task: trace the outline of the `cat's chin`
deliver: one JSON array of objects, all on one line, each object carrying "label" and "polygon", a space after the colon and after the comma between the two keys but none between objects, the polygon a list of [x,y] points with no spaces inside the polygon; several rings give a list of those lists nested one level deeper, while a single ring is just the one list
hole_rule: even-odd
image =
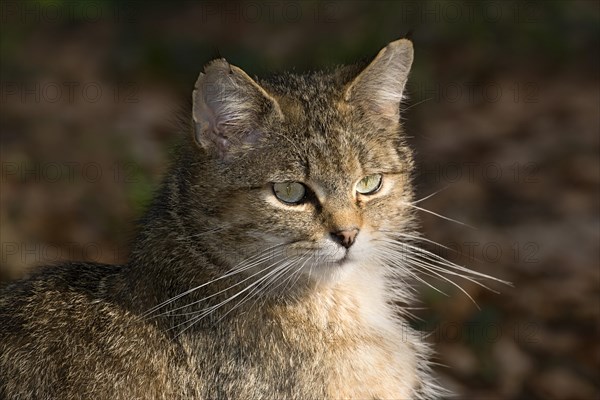
[{"label": "cat's chin", "polygon": [[303,275],[310,281],[321,287],[333,285],[340,281],[344,280],[344,277],[361,264],[351,253],[346,251],[345,254],[335,259],[321,260],[319,263],[313,264],[312,268],[303,268]]}]

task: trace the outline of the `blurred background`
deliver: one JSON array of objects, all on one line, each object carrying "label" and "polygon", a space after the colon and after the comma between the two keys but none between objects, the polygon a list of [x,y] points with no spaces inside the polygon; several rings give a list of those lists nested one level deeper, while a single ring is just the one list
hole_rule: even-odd
[{"label": "blurred background", "polygon": [[467,399],[598,399],[600,395],[600,274],[599,270],[600,96],[600,9],[597,1],[340,1],[198,2],[4,1],[0,3],[1,241],[0,283],[19,278],[35,266],[69,260],[89,260],[108,263],[124,263],[135,226],[167,166],[170,153],[182,134],[176,126],[177,116],[189,108],[192,86],[204,63],[220,55],[254,75],[289,69],[300,71],[351,62],[375,54],[382,46],[412,30],[416,53],[402,118],[417,156],[417,198],[441,191],[420,203],[422,207],[475,227],[471,228],[422,212],[422,229],[426,237],[449,248],[431,245],[426,248],[452,261],[514,283],[514,288],[489,282],[497,294],[460,279],[456,280],[480,307],[449,282],[432,282],[448,296],[423,286],[414,323],[437,351],[441,381]]}]

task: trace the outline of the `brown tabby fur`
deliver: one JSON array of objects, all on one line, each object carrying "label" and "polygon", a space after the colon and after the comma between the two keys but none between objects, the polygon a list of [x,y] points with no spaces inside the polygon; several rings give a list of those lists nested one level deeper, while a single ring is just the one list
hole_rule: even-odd
[{"label": "brown tabby fur", "polygon": [[[125,266],[73,263],[44,269],[27,279],[6,285],[0,293],[0,398],[5,399],[364,399],[429,399],[439,396],[427,363],[429,351],[407,324],[398,302],[408,300],[410,291],[401,278],[403,274],[378,256],[389,251],[379,240],[396,232],[413,233],[413,216],[406,204],[412,200],[410,150],[404,145],[398,111],[412,59],[412,44],[403,38],[386,46],[367,67],[353,66],[302,75],[286,74],[255,82],[240,69],[218,59],[207,65],[194,90],[193,133],[182,145],[163,186],[143,222],[130,260]],[[285,205],[274,197],[270,182],[299,181],[311,189],[307,203],[296,206]],[[345,250],[331,240],[330,233],[353,226],[361,229],[344,262],[337,259]],[[384,174],[382,190],[371,196],[357,195],[353,187],[363,176],[378,173]],[[255,286],[251,285],[288,261],[288,268]],[[152,308],[172,298],[176,299],[158,308]]]}]

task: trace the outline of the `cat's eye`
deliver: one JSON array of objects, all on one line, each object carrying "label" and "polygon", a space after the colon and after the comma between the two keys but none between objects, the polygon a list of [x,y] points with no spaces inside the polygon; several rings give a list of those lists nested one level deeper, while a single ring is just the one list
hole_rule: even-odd
[{"label": "cat's eye", "polygon": [[273,191],[276,197],[281,201],[288,204],[297,204],[301,203],[304,199],[306,194],[306,187],[302,183],[296,182],[285,182],[281,183],[273,183]]},{"label": "cat's eye", "polygon": [[373,174],[364,177],[357,183],[356,187],[356,191],[361,194],[366,195],[372,194],[376,192],[380,189],[382,182],[382,174]]}]

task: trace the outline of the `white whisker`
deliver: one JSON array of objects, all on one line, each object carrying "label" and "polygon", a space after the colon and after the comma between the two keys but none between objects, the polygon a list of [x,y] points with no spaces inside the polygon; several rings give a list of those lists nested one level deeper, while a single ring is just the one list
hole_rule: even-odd
[{"label": "white whisker", "polygon": [[493,277],[489,275],[477,272],[456,264],[430,251],[426,250],[414,245],[401,241],[393,239],[386,238],[381,240],[391,243],[397,244],[401,246],[405,246],[421,254],[426,255],[432,258],[438,262],[442,265],[452,269],[476,276],[484,279],[488,279],[496,281],[507,285],[512,286],[509,282]]},{"label": "white whisker", "polygon": [[448,278],[421,264],[419,264],[420,267],[425,269],[436,276],[450,283],[456,287],[466,295],[473,303],[477,308],[478,310],[482,310],[481,309],[477,303],[472,297],[472,296],[467,293],[462,287]]},{"label": "white whisker", "polygon": [[[305,264],[306,260],[300,267],[295,269],[292,273],[275,287],[270,290],[275,291],[279,287],[285,282],[289,283],[294,275],[298,273],[298,277],[300,276],[300,272]],[[259,300],[264,299],[261,303],[261,307],[263,306],[266,300],[266,289],[257,297],[252,305],[252,308]],[[312,250],[308,250],[299,257],[300,260],[308,254]],[[287,289],[288,285],[286,283],[284,290]],[[286,271],[280,275],[281,276],[288,272]],[[296,263],[292,263],[291,267],[292,266]],[[270,284],[268,282],[267,286]],[[278,277],[275,278],[278,279]]]},{"label": "white whisker", "polygon": [[465,226],[472,229],[478,229],[476,228],[463,222],[447,217],[429,210],[415,205],[411,203],[405,203],[407,202],[403,203],[418,210],[426,212],[430,214],[449,221]]},{"label": "white whisker", "polygon": [[[157,315],[157,316],[166,315],[183,315],[181,314],[171,314],[175,311],[186,308],[205,301],[209,299],[217,296],[245,282],[262,273],[267,269],[275,265],[276,263],[260,270],[242,280],[235,283],[226,288],[205,297],[201,299],[173,309]],[[257,260],[249,264],[244,266],[239,272],[253,268],[259,265],[271,257],[271,255],[265,255]]]},{"label": "white whisker", "polygon": [[[416,274],[404,265],[399,262],[399,261],[392,259],[386,258],[385,260],[390,263],[402,269],[404,273],[408,274],[414,278],[416,280],[426,285],[432,289],[447,297],[449,297],[449,295],[429,283],[421,278]],[[413,289],[414,291],[414,288],[410,288]]]},{"label": "white whisker", "polygon": [[[264,287],[262,292],[264,292],[270,283],[276,280],[288,270],[293,264],[292,262],[287,262],[282,265],[276,268],[269,274],[265,278],[261,278],[259,281],[252,285],[253,289],[246,294],[237,304],[221,316],[216,322],[217,324],[230,313],[238,308],[251,298],[255,293],[260,291],[261,284],[265,283]],[[267,278],[271,275],[274,275],[269,278]]]},{"label": "white whisker", "polygon": [[444,191],[450,187],[450,185],[446,185],[446,186],[420,199],[412,202],[410,204],[414,205],[424,201]]},{"label": "white whisker", "polygon": [[158,310],[177,300],[217,281],[224,279],[248,269],[243,265],[248,263],[249,261],[253,261],[257,258],[263,257],[266,253],[272,250],[277,249],[286,244],[284,243],[275,245],[263,250],[256,254],[242,261],[232,268],[225,274],[208,282],[202,284],[186,291],[167,300],[153,307],[147,311],[143,315],[142,313],[142,318],[146,318]]},{"label": "white whisker", "polygon": [[[280,270],[286,266],[286,264],[282,265],[284,266],[280,266],[271,271],[240,291],[217,304],[210,307],[204,309],[196,313],[197,315],[191,319],[170,329],[174,329],[185,324],[190,324],[175,336],[177,337],[182,334],[203,318],[207,317],[215,311],[239,296],[244,293],[254,288],[273,274]],[[278,260],[273,264],[261,270],[260,272],[264,272],[266,270],[275,266],[280,262],[286,260]],[[224,316],[217,321],[217,322],[221,320]]]}]

